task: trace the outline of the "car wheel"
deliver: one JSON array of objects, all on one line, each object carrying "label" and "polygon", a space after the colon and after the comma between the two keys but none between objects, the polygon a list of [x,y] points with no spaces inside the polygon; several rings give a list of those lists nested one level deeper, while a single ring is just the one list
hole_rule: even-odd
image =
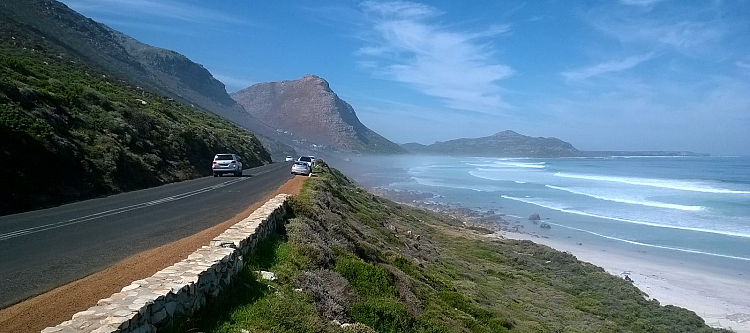
[{"label": "car wheel", "polygon": [[218,177],[218,173],[214,172],[213,175],[213,177]]}]

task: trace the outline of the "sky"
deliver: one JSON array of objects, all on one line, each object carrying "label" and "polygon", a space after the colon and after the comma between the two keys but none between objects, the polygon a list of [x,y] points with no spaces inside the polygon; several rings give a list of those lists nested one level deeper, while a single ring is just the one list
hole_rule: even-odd
[{"label": "sky", "polygon": [[205,67],[232,92],[259,82],[291,80],[311,73],[325,78],[340,97],[351,104],[364,124],[393,141],[429,143],[464,137],[481,137],[508,129],[530,136],[558,137],[583,150],[684,150],[721,155],[750,155],[750,1],[619,0],[597,1],[540,0],[536,1],[296,1],[63,0],[70,8],[148,44],[177,51]]}]

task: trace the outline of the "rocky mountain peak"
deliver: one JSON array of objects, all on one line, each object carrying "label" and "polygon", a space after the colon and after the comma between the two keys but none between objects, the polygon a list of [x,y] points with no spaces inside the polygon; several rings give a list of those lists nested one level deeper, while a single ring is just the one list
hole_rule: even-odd
[{"label": "rocky mountain peak", "polygon": [[505,131],[498,132],[491,136],[500,137],[507,137],[518,136],[522,136],[522,135],[512,130],[503,130]]},{"label": "rocky mountain peak", "polygon": [[329,83],[324,79],[316,75],[312,74],[308,74],[297,80],[304,85],[308,85],[312,87],[319,86],[322,92],[332,93]]},{"label": "rocky mountain peak", "polygon": [[402,148],[379,135],[362,124],[355,113],[354,108],[335,94],[327,81],[317,75],[306,75],[300,79],[285,81],[260,83],[236,92],[231,96],[250,114],[276,129],[286,131],[313,144],[326,146],[335,150],[384,153],[403,152]]},{"label": "rocky mountain peak", "polygon": [[442,142],[438,141],[431,145],[407,144],[401,146],[411,152],[420,153],[472,156],[515,157],[555,157],[580,156],[581,152],[569,143],[556,138],[532,137],[523,135],[511,130],[505,130],[490,136],[475,138],[464,138],[446,141]]}]

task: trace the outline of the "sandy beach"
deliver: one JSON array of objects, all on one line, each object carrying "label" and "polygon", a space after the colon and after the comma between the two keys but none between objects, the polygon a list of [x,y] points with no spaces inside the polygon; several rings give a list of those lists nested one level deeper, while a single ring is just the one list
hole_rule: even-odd
[{"label": "sandy beach", "polygon": [[731,329],[740,333],[750,332],[750,277],[729,277],[708,271],[697,270],[693,268],[681,267],[670,262],[657,262],[649,258],[648,260],[626,253],[617,253],[612,249],[607,249],[593,245],[581,244],[550,238],[535,237],[534,235],[510,232],[500,232],[495,235],[513,239],[528,240],[549,246],[558,250],[572,253],[580,260],[592,263],[603,268],[611,274],[622,277],[626,275],[632,279],[634,284],[651,297],[657,299],[663,306],[668,304],[686,308],[693,311],[704,319],[709,326]]}]

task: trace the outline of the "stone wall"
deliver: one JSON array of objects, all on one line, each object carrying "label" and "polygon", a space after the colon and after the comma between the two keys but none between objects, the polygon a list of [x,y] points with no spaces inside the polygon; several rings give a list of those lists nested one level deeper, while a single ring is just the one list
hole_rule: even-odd
[{"label": "stone wall", "polygon": [[190,315],[205,305],[208,297],[216,296],[243,267],[243,256],[253,253],[257,244],[283,224],[287,210],[286,194],[280,194],[263,205],[245,219],[231,227],[210,242],[190,255],[184,260],[164,269],[145,279],[135,281],[110,297],[98,301],[97,305],[76,314],[71,319],[56,326],[44,329],[41,333],[64,332],[82,332],[101,333],[105,332],[138,333],[154,332],[170,324],[176,316]]}]

